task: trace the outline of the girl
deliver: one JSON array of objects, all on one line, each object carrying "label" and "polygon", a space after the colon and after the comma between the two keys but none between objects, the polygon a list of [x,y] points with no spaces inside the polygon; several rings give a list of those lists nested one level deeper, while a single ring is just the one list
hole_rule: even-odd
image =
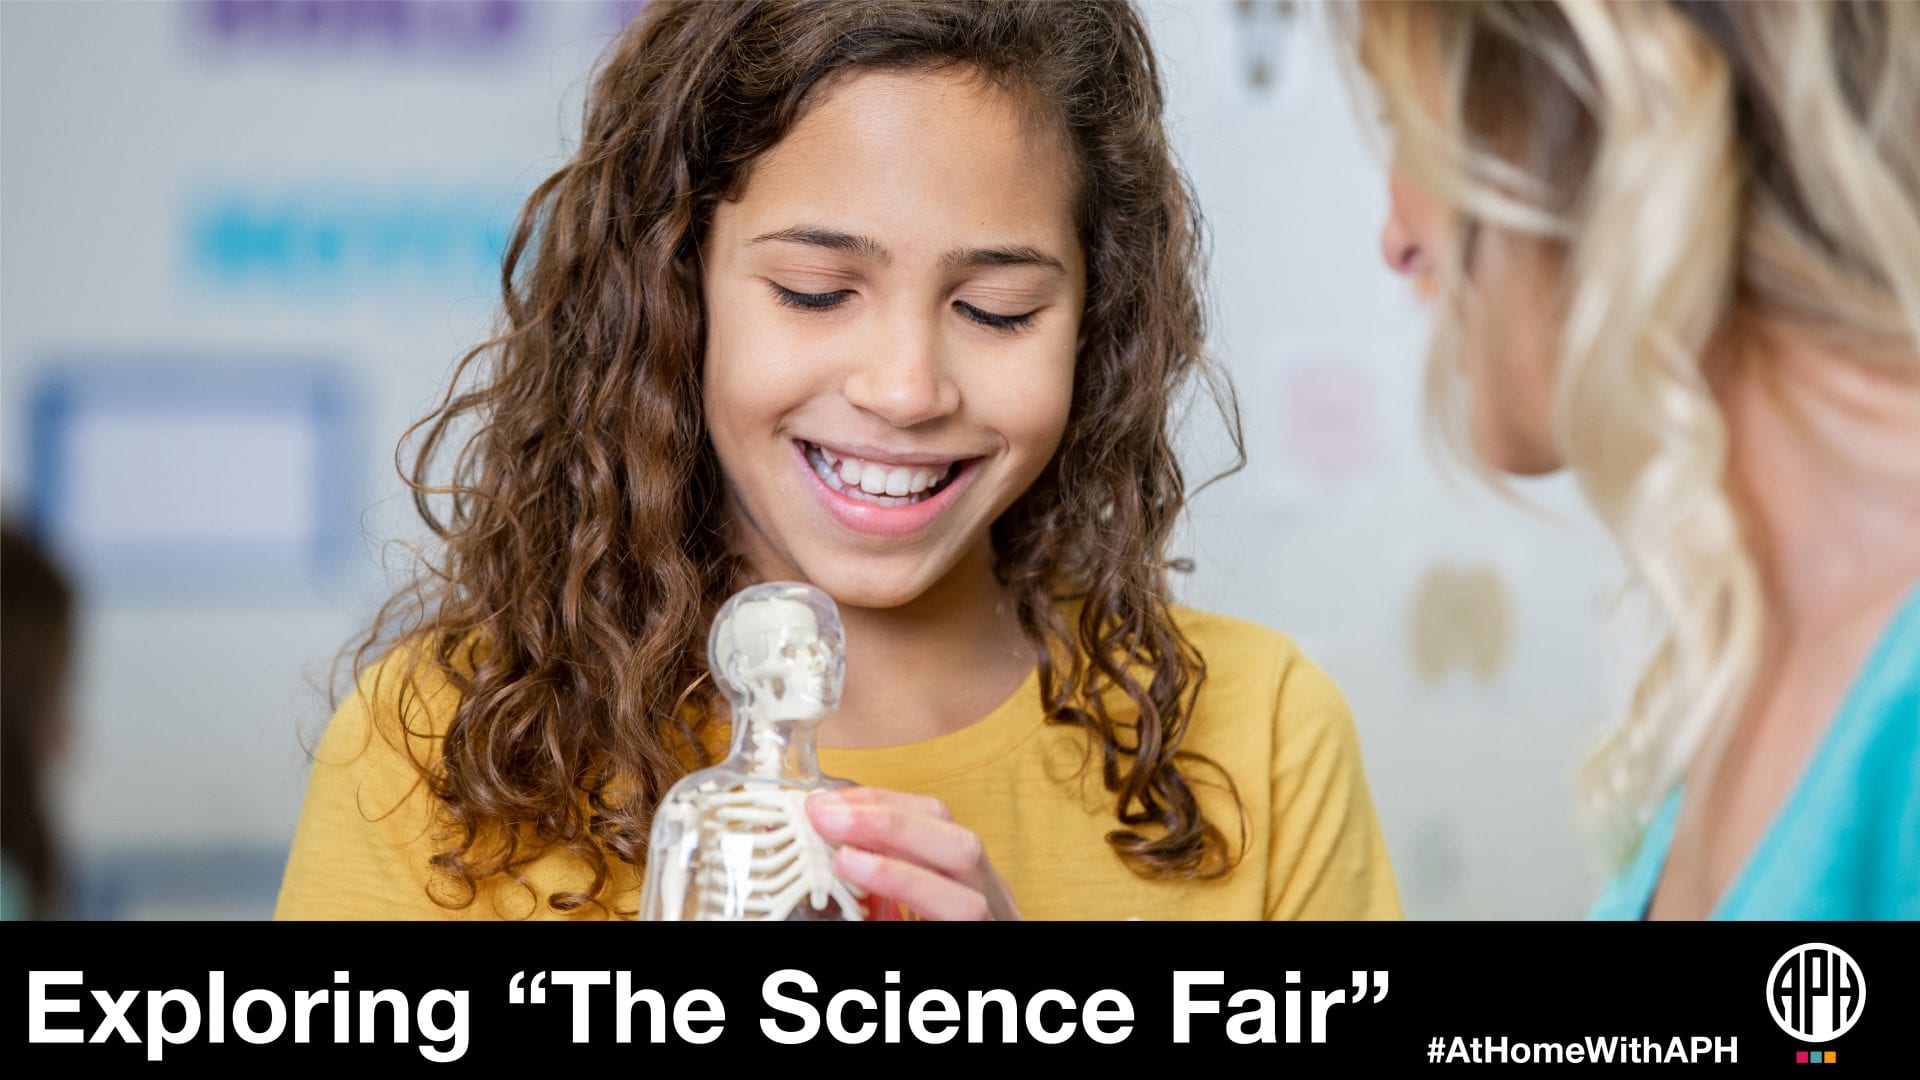
[{"label": "girl", "polygon": [[1360,5],[1350,22],[1359,61],[1381,95],[1398,142],[1383,248],[1387,263],[1439,298],[1431,382],[1443,414],[1466,413],[1472,446],[1484,465],[1522,475],[1571,468],[1666,617],[1670,633],[1639,684],[1630,716],[1590,761],[1588,792],[1636,852],[1593,914],[1629,918],[1920,918],[1920,250],[1920,8],[1902,3],[1745,3]]},{"label": "girl", "polygon": [[[633,912],[655,803],[676,779],[725,751],[728,718],[704,671],[705,633],[720,602],[750,581],[803,579],[836,598],[846,629],[849,672],[839,712],[821,730],[821,767],[869,786],[809,806],[848,880],[930,919],[1396,917],[1398,904],[1344,701],[1328,679],[1278,634],[1169,606],[1165,544],[1186,493],[1171,447],[1170,406],[1202,366],[1197,221],[1165,140],[1159,79],[1138,16],[1124,4],[686,4],[653,2],[611,50],[590,93],[579,154],[533,194],[506,257],[505,332],[482,349],[493,365],[429,419],[410,483],[445,555],[383,610],[358,657],[397,640],[336,715],[320,746],[278,908],[283,917],[574,917]],[[447,484],[430,481],[438,452],[471,426]]]}]

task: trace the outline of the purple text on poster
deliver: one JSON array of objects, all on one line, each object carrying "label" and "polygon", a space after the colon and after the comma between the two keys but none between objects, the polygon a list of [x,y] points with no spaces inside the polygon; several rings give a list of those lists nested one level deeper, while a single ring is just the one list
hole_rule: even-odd
[{"label": "purple text on poster", "polygon": [[496,53],[520,35],[529,21],[528,4],[516,0],[234,0],[206,0],[193,6],[193,28],[206,44],[241,52],[320,54],[378,51],[406,54],[481,56]]}]

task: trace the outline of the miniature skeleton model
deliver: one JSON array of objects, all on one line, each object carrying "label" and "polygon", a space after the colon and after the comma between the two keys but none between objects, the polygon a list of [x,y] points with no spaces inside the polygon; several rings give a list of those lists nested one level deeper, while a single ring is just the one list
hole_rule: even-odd
[{"label": "miniature skeleton model", "polygon": [[860,920],[865,916],[863,891],[840,880],[833,871],[833,849],[812,827],[803,807],[810,792],[846,785],[819,774],[813,738],[817,723],[836,707],[844,672],[843,637],[834,603],[820,591],[804,585],[776,583],[753,586],[731,598],[717,614],[709,640],[709,669],[731,703],[734,720],[732,749],[726,762],[684,777],[660,802],[652,832],[641,918],[661,920]]}]

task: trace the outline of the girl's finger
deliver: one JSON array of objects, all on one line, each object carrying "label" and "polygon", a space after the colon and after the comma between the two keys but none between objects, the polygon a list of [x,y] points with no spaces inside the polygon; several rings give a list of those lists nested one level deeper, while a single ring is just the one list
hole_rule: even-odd
[{"label": "girl's finger", "polygon": [[891,805],[916,811],[927,816],[947,821],[955,820],[944,802],[938,798],[901,792],[888,789],[868,787],[842,788],[826,793],[826,797],[837,797],[847,802],[860,805]]},{"label": "girl's finger", "polygon": [[981,882],[985,848],[976,833],[952,822],[928,816],[917,806],[905,806],[885,801],[864,804],[816,796],[808,801],[808,811],[815,828],[829,840],[897,858],[977,887]]},{"label": "girl's finger", "polygon": [[983,894],[950,878],[913,863],[853,847],[843,847],[836,854],[836,869],[842,878],[865,889],[870,893],[893,901],[911,910],[922,918],[931,921],[981,921],[993,918],[991,906]]}]

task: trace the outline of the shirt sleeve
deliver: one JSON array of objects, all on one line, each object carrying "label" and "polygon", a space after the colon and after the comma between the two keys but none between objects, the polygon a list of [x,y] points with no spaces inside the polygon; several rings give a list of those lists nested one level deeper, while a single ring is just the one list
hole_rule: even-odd
[{"label": "shirt sleeve", "polygon": [[1400,919],[1402,912],[1385,841],[1369,791],[1352,714],[1343,694],[1323,670],[1290,647],[1282,657],[1272,767],[1272,823],[1267,912],[1268,919]]},{"label": "shirt sleeve", "polygon": [[[275,918],[290,920],[444,919],[464,917],[466,912],[438,904],[429,896],[431,857],[435,850],[431,793],[411,758],[430,763],[439,746],[437,716],[450,715],[451,701],[400,692],[405,678],[393,663],[385,662],[375,667],[333,715],[316,750],[301,815],[280,889]],[[401,724],[403,702],[408,703],[409,723]]]}]

